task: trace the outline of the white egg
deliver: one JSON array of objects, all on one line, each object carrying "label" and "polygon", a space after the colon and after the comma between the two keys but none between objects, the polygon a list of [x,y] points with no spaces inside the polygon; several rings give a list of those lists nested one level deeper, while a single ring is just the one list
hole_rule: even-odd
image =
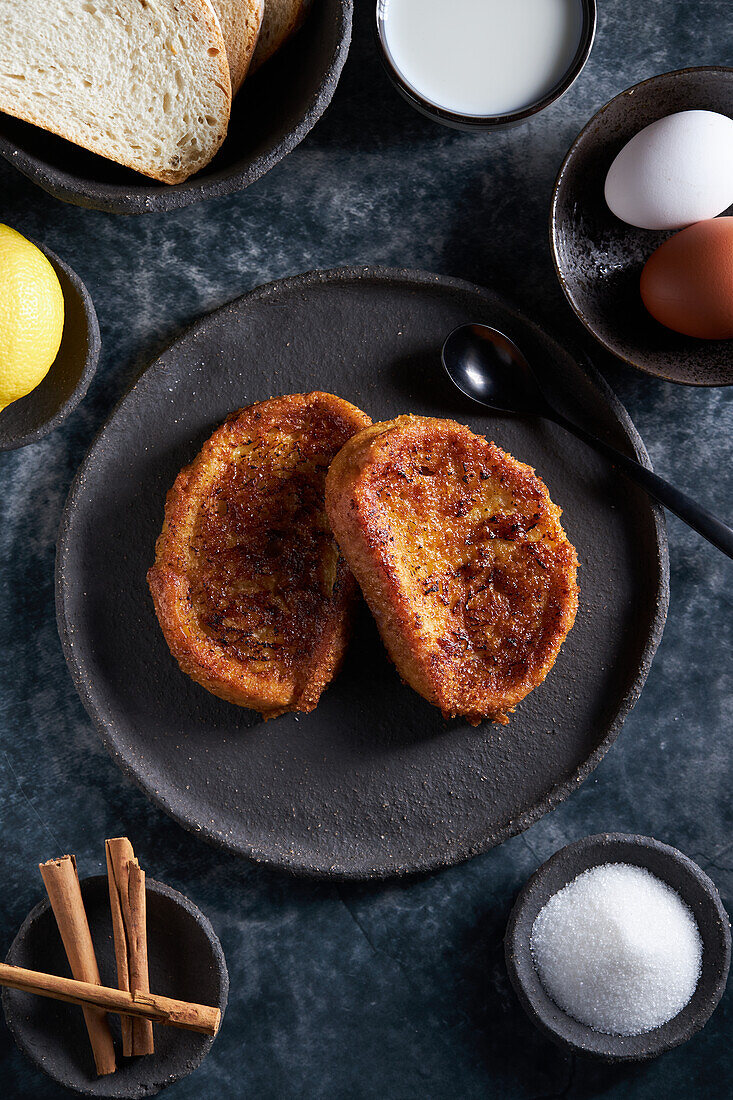
[{"label": "white egg", "polygon": [[645,127],[622,148],[611,165],[605,181],[605,199],[612,212],[623,221],[637,227],[656,230],[678,229],[698,221],[715,217],[733,203],[733,120],[725,115],[705,110],[689,110],[669,115]]}]

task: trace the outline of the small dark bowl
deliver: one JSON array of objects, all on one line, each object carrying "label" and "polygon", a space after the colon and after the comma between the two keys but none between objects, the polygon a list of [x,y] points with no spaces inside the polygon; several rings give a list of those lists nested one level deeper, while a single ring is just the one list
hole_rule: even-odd
[{"label": "small dark bowl", "polygon": [[423,115],[452,128],[465,131],[501,130],[521,124],[548,107],[566,93],[580,74],[589,56],[595,36],[597,17],[596,0],[578,0],[581,10],[582,24],[579,44],[567,70],[560,80],[540,99],[517,111],[498,115],[466,115],[448,110],[423,97],[403,76],[391,53],[386,39],[385,22],[385,13],[388,0],[376,0],[376,35],[384,65],[393,83],[404,99]]},{"label": "small dark bowl", "polygon": [[733,385],[733,342],[695,339],[673,332],[655,321],[643,306],[638,285],[642,269],[649,256],[671,233],[638,229],[620,221],[609,211],[604,198],[605,178],[612,161],[629,139],[645,126],[669,114],[683,110],[706,109],[733,116],[733,68],[709,67],[674,71],[641,82],[612,99],[585,126],[567,153],[555,185],[550,214],[550,243],[558,278],[574,311],[590,333],[616,357],[649,374],[672,382],[700,386]]},{"label": "small dark bowl", "polygon": [[0,451],[18,448],[37,441],[55,429],[78,405],[85,395],[96,370],[101,347],[99,325],[94,305],[87,288],[75,272],[54,253],[43,245],[34,242],[41,249],[53,266],[59,279],[63,294],[65,313],[62,340],[57,356],[45,378],[31,393],[7,406],[0,414]]},{"label": "small dark bowl", "polygon": [[[681,852],[652,838],[620,834],[600,834],[584,838],[558,851],[535,872],[522,889],[511,912],[505,937],[505,956],[509,977],[522,1006],[534,1024],[555,1042],[576,1052],[594,1056],[608,1062],[640,1061],[650,1059],[683,1043],[704,1026],[720,1000],[725,987],[730,963],[731,943],[730,923],[714,884],[698,866]],[[572,1018],[551,1000],[542,986],[531,954],[530,937],[535,918],[548,900],[585,870],[603,863],[628,863],[647,869],[675,890],[693,913],[703,942],[702,970],[694,996],[676,1017],[661,1026],[638,1036],[615,1036],[598,1032]]]},{"label": "small dark bowl", "polygon": [[62,139],[5,115],[0,115],[0,154],[53,196],[76,205],[114,213],[135,214],[176,210],[201,200],[243,190],[268,172],[306,136],[330,103],[347,56],[351,37],[353,0],[315,0],[303,26],[281,50],[245,82],[234,101],[227,138],[211,164],[182,184],[170,185],[159,183],[86,151]]},{"label": "small dark bowl", "polygon": [[[149,1097],[195,1070],[210,1050],[214,1040],[200,1034],[165,1026],[154,1026],[155,1053],[141,1058],[123,1059],[120,1052],[119,1016],[109,1016],[118,1057],[116,1073],[98,1078],[80,1007],[5,988],[1,993],[6,1020],[19,1048],[54,1081],[85,1096],[127,1098]],[[147,878],[146,891],[150,985],[153,992],[218,1007],[223,1014],[228,999],[229,978],[221,946],[207,918],[183,894]],[[68,977],[70,971],[49,901],[44,900],[32,910],[17,934],[6,959],[8,963]],[[107,878],[103,875],[83,879],[81,887],[103,984],[117,985]]]}]

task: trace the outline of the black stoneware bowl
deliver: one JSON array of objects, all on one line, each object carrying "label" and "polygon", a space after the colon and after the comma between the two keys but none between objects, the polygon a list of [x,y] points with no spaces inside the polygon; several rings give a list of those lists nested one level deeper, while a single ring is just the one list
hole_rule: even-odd
[{"label": "black stoneware bowl", "polygon": [[133,214],[175,210],[201,200],[242,190],[263,176],[302,140],[327,108],[334,93],[350,46],[353,0],[315,0],[302,29],[246,82],[234,100],[227,138],[212,163],[187,181],[174,185],[158,183],[30,125],[0,114],[0,154],[54,197],[85,207],[115,213]]},{"label": "black stoneware bowl", "polygon": [[[119,1016],[109,1016],[117,1054],[117,1071],[112,1075],[97,1077],[80,1007],[6,988],[1,992],[5,1017],[18,1046],[42,1070],[60,1084],[85,1096],[135,1098],[150,1096],[192,1072],[207,1055],[214,1040],[200,1034],[166,1026],[154,1026],[155,1054],[141,1058],[123,1059],[120,1052]],[[147,878],[146,893],[150,989],[155,993],[218,1007],[223,1014],[227,1002],[229,982],[224,956],[218,939],[208,919],[185,896],[162,884]],[[6,959],[8,963],[68,977],[70,971],[49,901],[44,900],[31,911],[15,938]],[[81,888],[103,984],[117,986],[107,876],[101,875],[83,879]]]},{"label": "black stoneware bowl", "polygon": [[88,290],[76,273],[48,248],[38,244],[56,271],[63,293],[65,314],[62,341],[56,358],[45,378],[31,393],[8,406],[0,414],[0,451],[18,448],[37,441],[55,429],[77,406],[85,396],[96,369],[101,346],[99,326],[95,308]]},{"label": "black stoneware bowl", "polygon": [[684,69],[653,77],[626,90],[600,109],[581,132],[567,153],[555,185],[550,214],[550,242],[557,274],[569,302],[586,328],[613,354],[642,371],[673,382],[702,386],[733,385],[733,342],[700,340],[678,334],[656,322],[643,306],[639,289],[640,272],[649,256],[672,233],[639,229],[621,222],[607,207],[604,196],[605,175],[621,148],[641,129],[666,115],[683,110],[706,109],[733,117],[733,68],[709,67]]},{"label": "black stoneware bowl", "polygon": [[408,103],[425,116],[452,128],[467,131],[501,130],[522,124],[551,105],[567,92],[580,74],[590,54],[595,35],[597,18],[596,0],[579,0],[582,22],[580,38],[577,49],[568,68],[559,81],[540,99],[515,112],[488,116],[464,115],[444,108],[423,97],[403,76],[388,46],[385,28],[385,19],[388,0],[376,0],[376,35],[383,62],[390,78],[398,91]]},{"label": "black stoneware bowl", "polygon": [[[719,1002],[725,987],[730,963],[731,941],[730,923],[714,884],[695,863],[679,851],[652,838],[620,834],[600,834],[584,838],[558,851],[538,869],[521,890],[510,915],[505,938],[505,956],[509,977],[523,1007],[533,1022],[553,1041],[574,1051],[594,1056],[609,1062],[640,1061],[650,1059],[686,1041],[705,1024]],[[531,954],[530,937],[535,918],[549,899],[584,871],[603,863],[628,863],[647,869],[675,890],[693,913],[703,942],[702,972],[692,999],[679,1014],[662,1026],[637,1036],[617,1036],[600,1033],[570,1017],[550,999],[542,986]]]}]

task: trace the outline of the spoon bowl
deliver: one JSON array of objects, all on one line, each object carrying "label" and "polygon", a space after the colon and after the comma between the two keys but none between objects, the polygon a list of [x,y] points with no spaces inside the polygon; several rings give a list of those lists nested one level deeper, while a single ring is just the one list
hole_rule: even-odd
[{"label": "spoon bowl", "polygon": [[442,351],[443,366],[456,387],[469,398],[492,409],[506,413],[547,416],[550,409],[535,374],[520,350],[509,337],[492,327],[476,323],[459,326],[451,332],[445,341]]}]

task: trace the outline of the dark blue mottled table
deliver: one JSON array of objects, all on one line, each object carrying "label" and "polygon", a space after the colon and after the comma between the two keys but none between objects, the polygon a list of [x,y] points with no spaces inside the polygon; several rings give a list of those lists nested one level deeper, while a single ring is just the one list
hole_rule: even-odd
[{"label": "dark blue mottled table", "polygon": [[[583,336],[554,278],[547,242],[547,209],[554,175],[573,136],[604,101],[641,78],[684,65],[733,63],[729,0],[600,1],[599,34],[586,70],[567,97],[523,129],[479,137],[449,132],[417,116],[389,86],[371,41],[371,0],[357,0],[354,46],[332,107],[303,145],[249,191],[172,214],[129,219],[76,209],[51,199],[3,163],[0,167],[0,219],[55,249],[85,278],[97,304],[104,345],[100,368],[86,400],[63,428],[37,445],[0,456],[0,882],[0,954],[43,889],[35,867],[39,859],[73,850],[84,874],[101,870],[103,837],[128,832],[150,874],[184,891],[208,913],[224,945],[233,991],[221,1034],[202,1069],[170,1090],[171,1100],[214,1097],[301,1098],[439,1098],[724,1097],[733,1090],[730,992],[704,1031],[683,1048],[641,1068],[611,1068],[573,1060],[534,1033],[509,990],[500,950],[504,925],[516,890],[541,861],[573,838],[608,829],[652,834],[681,848],[711,873],[730,911],[733,906],[731,707],[733,700],[733,565],[677,521],[670,519],[671,605],[666,631],[644,693],[614,748],[576,795],[521,836],[465,865],[425,878],[377,886],[332,886],[292,880],[206,847],[151,806],[111,763],[76,695],[57,638],[53,598],[54,543],[62,506],[75,470],[107,413],[149,359],[193,318],[262,282],[302,270],[362,262],[433,269],[497,287],[561,332]],[[657,469],[730,518],[733,514],[733,391],[682,389],[629,371],[588,346],[640,429]],[[0,1025],[0,1081],[7,1097],[57,1098],[63,1092],[25,1062]]]}]

